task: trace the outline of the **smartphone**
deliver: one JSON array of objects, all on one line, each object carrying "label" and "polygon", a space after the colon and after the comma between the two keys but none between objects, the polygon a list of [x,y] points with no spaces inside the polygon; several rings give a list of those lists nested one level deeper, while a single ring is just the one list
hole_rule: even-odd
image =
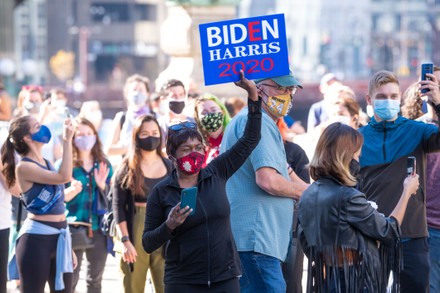
[{"label": "smartphone", "polygon": [[134,270],[134,264],[130,262],[127,263],[130,273],[131,272],[135,271]]},{"label": "smartphone", "polygon": [[68,107],[64,107],[64,113],[66,120],[67,118],[72,119],[72,116]]},{"label": "smartphone", "polygon": [[413,156],[409,156],[407,159],[407,175],[414,175],[416,172],[416,158]]},{"label": "smartphone", "polygon": [[[433,63],[424,63],[422,64],[421,65],[421,80],[429,80],[429,76],[428,78],[426,75],[428,73],[432,74],[433,72]],[[425,93],[429,91],[429,89],[423,89],[422,88],[421,93]]]},{"label": "smartphone", "polygon": [[183,207],[189,206],[193,211],[189,214],[192,215],[194,214],[196,210],[197,194],[197,187],[189,187],[191,188],[186,188],[182,190],[181,195],[181,201],[180,208],[185,208]]},{"label": "smartphone", "polygon": [[422,105],[421,109],[424,114],[428,113],[428,105],[426,100],[422,100]]}]

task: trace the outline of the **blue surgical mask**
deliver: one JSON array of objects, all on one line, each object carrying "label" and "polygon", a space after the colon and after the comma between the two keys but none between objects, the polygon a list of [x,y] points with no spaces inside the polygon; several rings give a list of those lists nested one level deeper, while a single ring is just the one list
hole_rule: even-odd
[{"label": "blue surgical mask", "polygon": [[396,100],[388,99],[379,100],[375,99],[374,102],[374,110],[375,114],[381,118],[383,120],[390,120],[397,117],[397,116],[400,111],[400,100]]},{"label": "blue surgical mask", "polygon": [[75,146],[81,151],[88,151],[92,149],[96,142],[96,135],[90,135],[86,136],[81,136],[75,137],[74,142]]},{"label": "blue surgical mask", "polygon": [[51,138],[51,133],[48,127],[44,125],[41,125],[39,131],[32,134],[31,135],[31,139],[38,142],[45,143],[45,144],[49,142]]}]

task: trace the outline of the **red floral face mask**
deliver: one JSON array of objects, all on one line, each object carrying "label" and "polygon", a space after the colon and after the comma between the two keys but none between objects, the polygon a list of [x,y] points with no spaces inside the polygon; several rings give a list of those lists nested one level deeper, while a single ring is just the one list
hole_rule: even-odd
[{"label": "red floral face mask", "polygon": [[198,173],[202,167],[204,161],[205,155],[201,154],[198,152],[193,152],[183,157],[176,159],[176,162],[179,169],[185,173],[189,175]]}]

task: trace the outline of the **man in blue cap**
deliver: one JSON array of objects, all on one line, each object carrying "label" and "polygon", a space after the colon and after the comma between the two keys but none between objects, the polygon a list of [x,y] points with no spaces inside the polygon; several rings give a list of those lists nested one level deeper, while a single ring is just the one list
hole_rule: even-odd
[{"label": "man in blue cap", "polygon": [[[294,200],[299,198],[308,185],[297,176],[287,165],[282,136],[276,125],[276,121],[286,115],[291,109],[293,96],[301,85],[290,71],[289,75],[255,80],[262,105],[263,112],[262,119],[261,139],[255,150],[243,165],[228,181],[226,189],[231,209],[231,227],[243,267],[243,275],[240,280],[241,292],[286,292],[286,286],[281,269],[281,264],[286,257],[291,236]],[[227,151],[243,134],[247,116],[247,109],[243,109],[231,122],[226,129],[221,146],[221,152]]]}]

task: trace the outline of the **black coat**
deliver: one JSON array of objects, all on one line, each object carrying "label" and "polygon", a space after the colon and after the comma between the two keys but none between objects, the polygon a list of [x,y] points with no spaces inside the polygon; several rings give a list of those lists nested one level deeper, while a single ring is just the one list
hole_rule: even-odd
[{"label": "black coat", "polygon": [[[300,241],[304,252],[309,259],[308,292],[313,282],[319,292],[330,286],[331,278],[325,278],[326,271],[335,274],[338,281],[342,270],[332,269],[340,267],[346,275],[346,285],[347,292],[364,292],[364,287],[368,287],[368,292],[383,292],[388,280],[387,275],[389,269],[395,269],[395,281],[396,281],[399,269],[397,253],[400,236],[400,230],[397,221],[393,218],[387,218],[375,210],[367,201],[364,194],[352,187],[345,186],[332,178],[321,178],[313,183],[303,194],[299,202]],[[380,251],[376,240],[381,242]]]},{"label": "black coat", "polygon": [[170,211],[180,200],[181,189],[178,183],[176,171],[156,185],[148,199],[145,226],[142,240],[144,249],[148,252],[152,252],[169,240],[166,251],[165,271],[164,284],[210,284],[238,277],[241,273],[239,258],[231,230],[230,219],[230,208],[225,189],[226,182],[233,173],[241,167],[258,143],[261,136],[261,100],[255,103],[249,101],[252,111],[249,112],[247,125],[243,137],[230,149],[215,159],[204,169],[199,172],[197,185],[198,194],[195,214],[188,217],[184,223],[173,231],[170,231],[165,222]]}]

